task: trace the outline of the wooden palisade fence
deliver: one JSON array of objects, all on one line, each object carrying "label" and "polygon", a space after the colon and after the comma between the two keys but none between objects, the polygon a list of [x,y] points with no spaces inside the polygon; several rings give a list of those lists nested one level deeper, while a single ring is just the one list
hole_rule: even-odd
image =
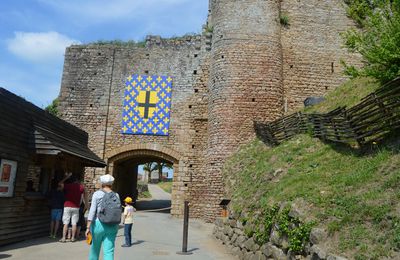
[{"label": "wooden palisade fence", "polygon": [[313,113],[307,114],[299,112],[283,117],[275,121],[267,123],[255,123],[255,128],[258,136],[269,143],[277,145],[283,141],[290,139],[292,136],[303,133],[309,133],[323,140],[335,142],[348,143],[352,143],[356,142],[361,146],[365,144],[376,140],[388,133],[400,128],[400,77],[380,87],[377,91],[376,91],[363,98],[360,103],[348,109],[345,107],[340,107],[328,113]]}]

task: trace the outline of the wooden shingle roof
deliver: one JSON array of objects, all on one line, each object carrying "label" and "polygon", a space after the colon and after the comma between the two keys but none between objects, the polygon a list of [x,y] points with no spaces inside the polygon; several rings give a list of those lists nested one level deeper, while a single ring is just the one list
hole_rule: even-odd
[{"label": "wooden shingle roof", "polygon": [[15,144],[22,146],[31,153],[41,154],[56,155],[60,153],[64,153],[81,158],[89,166],[96,166],[103,167],[107,164],[87,147],[88,141],[88,134],[75,126],[49,113],[20,97],[3,88],[0,88],[0,123],[0,143],[6,143],[13,139]]}]

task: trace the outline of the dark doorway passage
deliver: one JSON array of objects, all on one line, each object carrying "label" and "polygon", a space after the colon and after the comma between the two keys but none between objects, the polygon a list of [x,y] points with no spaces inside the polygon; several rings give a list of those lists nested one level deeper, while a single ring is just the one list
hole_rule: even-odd
[{"label": "dark doorway passage", "polygon": [[[119,194],[122,200],[128,196],[133,198],[135,208],[139,211],[154,211],[166,213],[170,213],[171,205],[171,193],[166,192],[158,185],[168,182],[165,178],[160,183],[154,182],[154,176],[164,177],[166,175],[163,171],[163,166],[168,165],[174,168],[179,163],[166,159],[165,156],[157,156],[158,154],[152,151],[146,151],[138,151],[136,152],[130,152],[130,156],[125,156],[114,161],[113,162],[113,174],[115,178],[114,188]],[[143,166],[146,164],[150,164],[159,165],[161,169],[155,168],[150,172]],[[147,196],[141,197],[143,185],[149,189],[145,192]],[[169,188],[173,186],[173,182],[170,175],[169,178]]]}]

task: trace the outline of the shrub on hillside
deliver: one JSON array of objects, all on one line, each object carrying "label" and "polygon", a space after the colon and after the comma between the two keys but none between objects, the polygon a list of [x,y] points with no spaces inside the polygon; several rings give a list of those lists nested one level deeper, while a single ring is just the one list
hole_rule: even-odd
[{"label": "shrub on hillside", "polygon": [[346,69],[345,73],[353,77],[364,76],[370,76],[375,78],[384,83],[400,76],[400,0],[393,1],[387,0],[347,0],[348,8],[348,15],[354,19],[361,28],[358,30],[352,29],[343,34],[346,47],[353,51],[358,52],[362,55],[365,65],[363,68],[358,68],[344,64]]}]

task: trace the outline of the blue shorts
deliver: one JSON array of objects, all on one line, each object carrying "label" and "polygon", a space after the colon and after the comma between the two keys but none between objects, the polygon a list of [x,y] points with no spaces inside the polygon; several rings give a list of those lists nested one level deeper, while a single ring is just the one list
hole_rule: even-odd
[{"label": "blue shorts", "polygon": [[52,209],[51,212],[51,220],[54,221],[60,221],[62,218],[63,209]]}]

